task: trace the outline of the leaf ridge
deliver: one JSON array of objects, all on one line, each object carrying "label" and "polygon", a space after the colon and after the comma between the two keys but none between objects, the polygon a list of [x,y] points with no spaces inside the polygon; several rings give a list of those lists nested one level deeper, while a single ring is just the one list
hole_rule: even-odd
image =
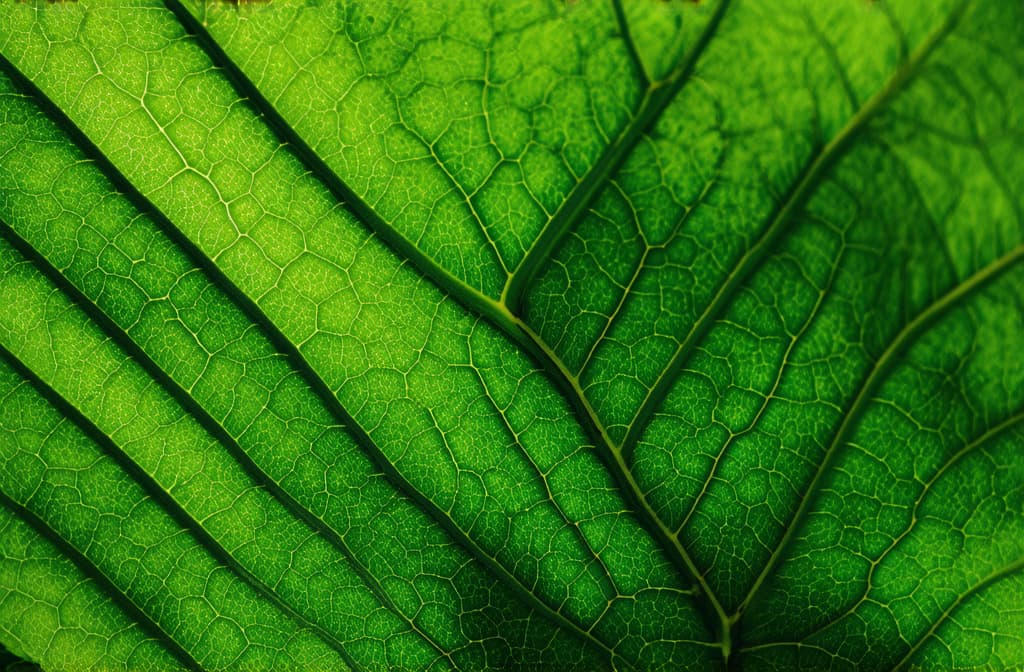
[{"label": "leaf ridge", "polygon": [[813,153],[795,178],[793,186],[779,204],[768,225],[737,263],[736,267],[721,285],[686,337],[680,344],[655,384],[648,392],[632,421],[621,446],[625,455],[629,458],[655,411],[663,400],[697,344],[731,300],[741,284],[760,264],[773,244],[785,233],[791,220],[818,186],[818,180],[839,160],[877,112],[899,93],[902,87],[912,80],[931,54],[955,28],[971,0],[966,0],[937,28],[871,99],[867,101],[829,142]]},{"label": "leaf ridge", "polygon": [[1024,244],[1021,244],[970,277],[962,283],[937,299],[919,313],[894,336],[890,344],[874,363],[870,371],[865,377],[855,398],[844,414],[841,422],[801,500],[799,507],[789,522],[782,537],[759,575],[736,611],[737,616],[746,611],[764,583],[773,573],[801,523],[819,494],[823,477],[833,462],[840,448],[852,434],[874,391],[889,373],[895,361],[922,331],[973,294],[983,289],[1024,258]]},{"label": "leaf ridge", "polygon": [[[543,484],[546,498],[552,505],[561,521],[583,547],[591,554],[609,583],[616,594],[619,594],[613,575],[600,555],[583,532],[580,525],[574,523],[556,499],[553,492],[547,475],[539,466],[528,452],[510,423],[506,414],[497,404],[490,395],[485,395],[489,404],[501,419],[503,428],[511,438],[534,474]],[[486,383],[476,366],[471,366],[475,376],[486,390]]]},{"label": "leaf ridge", "polygon": [[[206,261],[201,266],[216,276],[218,285],[233,288],[227,293],[244,305],[246,314],[275,337],[271,340],[292,359],[312,387],[324,400],[380,469],[398,484],[401,489],[453,536],[461,540],[472,555],[483,562],[520,596],[564,625],[568,623],[574,632],[598,645],[613,657],[614,651],[586,630],[540,600],[455,524],[445,512],[425,497],[394,468],[366,432],[344,409],[326,383],[298,350],[250,298],[235,285],[161,214],[161,220],[174,230],[191,256],[198,255]],[[406,258],[466,308],[480,315],[509,336],[556,378],[556,384],[568,398],[571,406],[586,408],[584,425],[598,444],[608,448],[598,454],[616,452],[581,391],[575,387],[560,361],[533,330],[507,308],[447,272],[395,231],[353,193],[351,197],[360,208],[353,208],[354,213],[398,253]],[[273,129],[296,150],[299,157],[336,197],[344,201],[351,191],[296,133],[178,0],[165,0],[165,4],[208,53],[213,62],[230,74],[231,81],[250,101]],[[626,499],[632,503],[641,523],[650,530],[667,529],[660,520],[650,519],[654,514],[631,474],[622,474],[625,462],[609,468]],[[705,583],[679,542],[666,537],[662,542],[671,555],[682,554],[690,568],[682,572],[685,578]],[[720,608],[715,611],[719,616],[711,622],[720,622],[725,613]],[[636,505],[638,495],[642,503]]]},{"label": "leaf ridge", "polygon": [[[164,646],[183,668],[195,672],[200,672],[203,668],[194,658],[155,621],[147,614],[125,593],[119,588],[87,557],[72,544],[66,540],[37,515],[11,498],[0,489],[0,506],[6,508],[43,538],[55,546],[86,576],[97,583],[99,587],[123,612]],[[5,350],[0,355],[17,368],[15,362],[7,358]]]},{"label": "leaf ridge", "polygon": [[[451,654],[401,611],[372,574],[357,558],[340,533],[298,501],[254,461],[222,424],[213,417],[176,381],[155,362],[143,348],[42,255],[25,240],[6,222],[0,219],[0,236],[8,242],[79,307],[116,344],[134,361],[207,432],[219,442],[239,465],[247,476],[264,489],[288,511],[310,529],[318,534],[340,553],[370,592],[389,610],[405,623],[444,658],[451,662]],[[231,555],[225,548],[223,553]],[[253,575],[254,580],[263,582]],[[313,621],[300,615],[304,620]]]},{"label": "leaf ridge", "polygon": [[101,448],[102,452],[107,455],[136,481],[151,499],[158,503],[181,527],[191,533],[210,553],[283,613],[293,620],[315,632],[323,642],[338,653],[351,669],[358,669],[358,665],[348,652],[339,638],[299,612],[280,597],[273,588],[246,568],[189,513],[174,497],[137,463],[110,437],[91,421],[88,417],[5,346],[0,342],[0,356],[37,390],[41,396]]},{"label": "leaf ridge", "polygon": [[708,584],[689,553],[651,506],[619,449],[615,445],[598,419],[596,412],[574,382],[574,378],[560,359],[526,323],[518,318],[513,317],[522,335],[518,341],[536,358],[564,392],[585,430],[598,449],[597,453],[616,483],[620,492],[639,522],[652,536],[669,558],[676,570],[683,579],[693,581],[707,601],[707,605],[696,602],[705,624],[713,631],[718,630],[723,639],[723,646],[728,652],[730,624],[721,603]]},{"label": "leaf ridge", "polygon": [[[165,0],[165,4],[189,33],[193,35],[212,60],[228,74],[231,81],[280,136],[293,147],[297,155],[340,201],[355,205],[353,212],[390,246],[465,307],[486,319],[508,335],[551,375],[572,406],[584,410],[581,416],[582,423],[597,445],[608,449],[598,451],[640,523],[651,532],[670,556],[681,558],[682,565],[675,563],[682,576],[699,584],[714,606],[714,615],[704,615],[712,629],[726,630],[724,611],[685,549],[656,515],[592,409],[564,365],[535,332],[503,303],[499,303],[450,274],[391,227],[349,189],[340,178],[285,121],[273,106],[178,0]],[[559,620],[566,618],[543,603],[454,523],[445,512],[424,497],[394,468],[369,436],[342,407],[326,384],[294,346],[253,303],[250,317],[280,335],[279,347],[303,362],[299,367],[317,380],[308,382],[326,401],[329,407],[341,410],[345,426],[385,473],[404,484],[401,489],[409,495],[451,534],[472,546],[471,553],[516,586],[514,590],[528,595],[528,601],[535,606],[541,605]],[[677,72],[675,84],[652,89],[663,97],[663,109],[683,84],[697,58],[695,53]],[[725,12],[730,0],[723,0],[702,38],[698,52],[706,45]],[[570,621],[574,632],[597,643],[591,632]],[[226,286],[233,285],[212,263],[207,263]],[[235,287],[230,294],[249,304],[251,300]],[[599,644],[611,655],[616,654],[603,643]]]},{"label": "leaf ridge", "polygon": [[[718,159],[709,179],[701,190],[697,197],[676,220],[670,233],[662,243],[652,245],[648,243],[646,236],[641,229],[640,237],[644,245],[644,251],[629,279],[625,284],[619,300],[611,311],[601,331],[586,354],[581,359],[581,364],[573,379],[578,381],[593,361],[594,356],[616,323],[617,319],[631,299],[633,288],[639,280],[645,269],[648,259],[653,252],[668,249],[671,240],[675,238],[698,207],[706,202],[716,183],[715,176],[725,160],[725,152]],[[628,197],[618,184],[613,183],[622,197],[628,201]],[[634,221],[638,217],[634,212]]]}]

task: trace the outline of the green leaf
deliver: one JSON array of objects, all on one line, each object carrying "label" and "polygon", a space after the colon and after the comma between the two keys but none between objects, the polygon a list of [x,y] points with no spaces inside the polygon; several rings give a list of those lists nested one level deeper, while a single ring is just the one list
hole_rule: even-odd
[{"label": "green leaf", "polygon": [[1015,0],[787,0],[511,2],[279,2],[238,6],[187,0],[12,4],[0,11],[0,664],[16,669],[715,669],[1006,669],[1024,666],[1024,110],[1024,6]]}]

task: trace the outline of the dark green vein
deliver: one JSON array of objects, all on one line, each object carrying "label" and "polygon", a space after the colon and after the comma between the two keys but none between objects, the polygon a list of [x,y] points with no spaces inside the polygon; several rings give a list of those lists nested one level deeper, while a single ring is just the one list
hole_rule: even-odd
[{"label": "dark green vein", "polygon": [[952,456],[924,483],[920,492],[914,502],[910,521],[902,533],[898,535],[879,557],[872,562],[866,581],[867,588],[862,599],[866,599],[874,581],[875,574],[886,558],[911,534],[920,512],[921,507],[933,487],[957,464],[966,457],[1009,432],[1024,421],[1024,408],[1018,410],[965,445]]},{"label": "dark green vein", "polygon": [[913,643],[908,651],[897,663],[893,668],[894,672],[903,669],[911,659],[938,629],[942,625],[951,617],[953,613],[971,598],[989,587],[1018,572],[1024,571],[1024,556],[993,572],[971,587],[956,599],[935,621],[932,625],[917,641]]},{"label": "dark green vein", "polygon": [[357,558],[343,538],[335,529],[313,513],[296,499],[254,461],[231,434],[193,397],[158,364],[149,355],[132,337],[117,324],[8,224],[0,218],[0,237],[6,240],[89,317],[116,344],[133,360],[210,435],[216,439],[239,465],[253,483],[264,489],[292,515],[323,538],[343,556],[363,583],[377,599],[430,645],[442,657],[450,659],[450,654],[403,613],[384,591],[379,582]]},{"label": "dark green vein", "polygon": [[98,426],[58,391],[45,381],[4,345],[0,343],[0,353],[33,388],[64,417],[68,419],[136,482],[150,498],[158,504],[181,528],[187,531],[220,563],[231,570],[257,592],[298,624],[315,632],[325,644],[336,651],[352,670],[362,669],[344,648],[343,643],[334,635],[315,622],[302,615],[286,602],[270,587],[239,562],[166,490]]},{"label": "dark green vein", "polygon": [[631,61],[634,66],[636,75],[641,84],[641,88],[647,91],[651,86],[651,80],[641,57],[634,37],[631,30],[623,7],[622,0],[613,0],[611,2],[622,39],[629,53]]},{"label": "dark green vein", "polygon": [[929,208],[919,185],[912,177],[906,161],[892,144],[881,137],[874,140],[893,158],[894,165],[891,169],[908,189],[917,203],[919,209],[927,214],[927,221],[946,266],[946,270],[950,276],[955,278],[957,266],[947,240],[946,236],[942,235],[940,227],[955,209],[951,207],[938,219]]},{"label": "dark green vein", "polygon": [[[577,386],[585,371],[593,361],[593,357],[610,332],[618,317],[624,310],[631,297],[631,292],[646,268],[648,258],[655,250],[667,250],[689,219],[708,198],[716,184],[715,180],[725,160],[725,151],[719,157],[712,171],[713,177],[706,182],[697,198],[686,207],[682,215],[677,218],[670,233],[661,244],[650,245],[643,233],[634,209],[633,217],[645,249],[629,279],[625,284],[616,305],[611,311],[600,333],[594,340],[586,355],[582,359],[574,380]],[[622,198],[629,204],[628,196],[616,185]]]},{"label": "dark green vein", "polygon": [[[954,70],[944,63],[936,69],[946,84],[954,90],[962,100],[972,102],[968,116],[971,130],[969,145],[976,150],[997,188],[1002,194],[1013,211],[1015,219],[1019,229],[1024,233],[1024,210],[1014,188],[1007,180],[1003,172],[999,168],[990,150],[989,143],[985,141],[983,126],[979,121],[976,109],[981,104],[973,100],[968,89]],[[931,131],[942,137],[948,137],[952,135],[933,127]],[[1003,99],[1002,104],[1008,104]]]},{"label": "dark green vein", "polygon": [[[160,230],[238,307],[249,320],[259,327],[275,348],[283,354],[339,424],[346,428],[350,435],[390,483],[437,523],[454,541],[483,566],[514,595],[556,624],[607,653],[610,660],[623,660],[609,646],[541,600],[514,575],[456,525],[444,511],[420,492],[392,464],[362,426],[358,424],[343,406],[330,388],[291,341],[248,295],[239,289],[209,257],[186,236],[120,172],[95,144],[42,92],[0,53],[0,69],[10,76],[21,90],[29,94],[100,169],[126,199],[155,222]],[[507,313],[508,333],[516,334],[518,330]]]},{"label": "dark green vein", "polygon": [[953,289],[933,302],[897,333],[864,379],[856,396],[848,408],[813,477],[806,489],[797,510],[787,526],[782,537],[736,612],[737,619],[747,609],[765,582],[773,573],[794,537],[796,532],[819,496],[823,478],[834,462],[839,450],[851,437],[874,392],[885,379],[900,357],[922,332],[937,321],[949,310],[954,308],[975,293],[983,289],[1024,258],[1024,243],[982,269]]},{"label": "dark green vein", "polygon": [[835,45],[831,42],[821,30],[811,14],[805,10],[803,18],[809,30],[825,53],[831,67],[839,81],[852,110],[858,109],[860,104],[847,72],[843,66]]},{"label": "dark green vein", "polygon": [[502,301],[511,313],[521,316],[524,296],[539,271],[548,261],[563,238],[587,212],[611,176],[617,172],[629,156],[640,138],[654,127],[666,109],[690,78],[697,61],[715,34],[729,4],[729,0],[722,0],[716,9],[694,47],[666,80],[652,83],[646,90],[637,113],[576,187],[541,232],[509,279],[502,294]]},{"label": "dark green vein", "polygon": [[[95,564],[73,545],[61,536],[43,520],[30,510],[12,499],[4,492],[0,490],[0,505],[6,508],[48,542],[52,544],[80,571],[97,585],[124,614],[163,646],[179,663],[183,669],[199,672],[204,668],[155,621],[147,614],[124,592],[113,583]],[[9,353],[0,347],[0,355],[17,370],[22,368],[21,363],[9,358]]]},{"label": "dark green vein", "polygon": [[931,54],[955,28],[967,7],[965,1],[927,38],[909,60],[902,65],[878,92],[857,111],[835,137],[811,156],[794,181],[793,187],[781,201],[770,221],[758,238],[739,259],[734,269],[719,287],[715,294],[682,342],[678,346],[671,360],[648,393],[634,417],[622,443],[623,454],[629,457],[646,428],[652,416],[670,390],[683,366],[696,346],[730,303],[737,290],[752,272],[758,268],[775,243],[787,232],[789,225],[818,187],[821,179],[844,155],[872,118],[911,81]]}]

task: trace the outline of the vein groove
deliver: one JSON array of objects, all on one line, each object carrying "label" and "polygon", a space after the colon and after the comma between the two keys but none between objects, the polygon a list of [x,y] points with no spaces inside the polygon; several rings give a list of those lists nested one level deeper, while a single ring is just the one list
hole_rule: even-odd
[{"label": "vein groove", "polygon": [[864,590],[857,602],[843,612],[806,634],[800,642],[768,642],[756,644],[742,649],[746,651],[785,646],[807,646],[806,640],[826,630],[853,613],[867,598],[873,585],[874,575],[887,556],[899,546],[903,540],[911,534],[918,519],[918,513],[930,490],[955,464],[968,455],[1024,422],[1024,409],[1020,409],[1001,422],[967,443],[946,461],[942,465],[924,484],[913,505],[911,522],[871,564]]},{"label": "vein groove", "polygon": [[[58,548],[84,575],[96,582],[101,590],[134,622],[138,624],[165,647],[179,662],[183,668],[195,672],[199,672],[203,669],[197,661],[153,619],[148,616],[130,597],[119,588],[87,557],[72,544],[66,540],[37,515],[11,498],[0,490],[0,505],[12,512],[18,519],[23,521],[38,534]],[[7,351],[3,350],[0,354],[17,369],[19,364],[9,359]]]},{"label": "vein groove", "polygon": [[[379,217],[369,206],[359,199],[298,135],[224,52],[208,33],[177,0],[164,0],[167,6],[207,52],[213,62],[225,70],[231,81],[250,101],[271,126],[336,197],[352,204],[354,213],[389,245],[468,309],[479,315],[507,334],[555,378],[556,387],[566,396],[573,407],[586,409],[582,423],[597,445],[608,449],[599,451],[627,501],[631,502],[642,525],[653,532],[670,557],[679,557],[682,563],[681,576],[708,587],[684,548],[668,534],[668,528],[656,517],[623,461],[607,459],[618,453],[594,413],[562,363],[534,332],[504,304],[497,302],[453,276],[420,251]],[[208,259],[200,267],[209,269],[222,287],[232,287],[227,293],[244,305],[246,314],[275,337],[271,340],[292,359],[308,381],[384,473],[401,484],[400,488],[452,535],[465,541],[466,548],[532,604],[562,622],[566,618],[534,596],[532,592],[462,531],[440,507],[426,499],[391,464],[369,436],[343,408],[325,382],[289,340],[257,306]],[[649,109],[651,124],[686,81],[698,55],[710,40],[728,5],[728,0],[723,0],[694,53],[680,68],[670,84],[654,89],[661,107]],[[705,617],[712,629],[725,629],[725,613],[713,594],[709,602],[715,606],[715,615]],[[598,644],[590,632],[570,621],[572,631]],[[182,240],[183,247],[204,260],[206,255],[186,240]],[[594,177],[590,186],[595,193],[604,178]],[[634,125],[634,135],[639,137],[646,125]],[[616,655],[603,643],[598,643],[609,655]]]}]

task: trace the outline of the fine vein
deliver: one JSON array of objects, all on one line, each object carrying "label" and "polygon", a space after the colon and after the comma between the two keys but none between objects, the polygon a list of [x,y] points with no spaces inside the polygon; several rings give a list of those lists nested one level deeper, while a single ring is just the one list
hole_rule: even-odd
[{"label": "fine vein", "polygon": [[[362,426],[358,424],[342,405],[328,385],[308,362],[295,345],[260,308],[255,301],[236,286],[215,263],[186,236],[122,174],[94,143],[42,92],[0,53],[0,68],[12,77],[23,91],[31,95],[61,128],[66,131],[85,154],[95,161],[102,171],[136,208],[150,216],[164,234],[178,246],[192,262],[208,276],[264,334],[277,350],[282,353],[322,402],[338,423],[344,427],[380,472],[386,476],[391,484],[424,511],[464,549],[514,594],[553,622],[605,652],[610,659],[623,660],[607,644],[538,597],[513,574],[480,546],[435,503],[422,494],[390,461]],[[509,332],[515,332],[515,326],[508,326]]]},{"label": "fine vein", "polygon": [[935,633],[941,625],[948,621],[957,610],[972,597],[998,582],[1024,570],[1024,556],[993,572],[971,587],[958,597],[935,621],[931,626],[918,640],[913,643],[907,652],[893,668],[894,672],[904,669],[912,658]]},{"label": "fine vein", "polygon": [[760,264],[775,243],[786,231],[790,223],[816,188],[820,179],[846,152],[856,138],[874,116],[911,81],[931,54],[954,29],[966,8],[965,3],[934,31],[907,62],[894,74],[878,93],[862,106],[832,140],[810,157],[788,194],[781,202],[770,222],[753,245],[744,253],[682,342],[678,345],[672,358],[653,387],[649,390],[631,423],[622,444],[625,455],[630,456],[651,418],[669,391],[696,345],[711,327],[744,281]]},{"label": "fine vein", "polygon": [[1024,243],[979,271],[925,308],[898,332],[884,352],[875,362],[845,414],[816,471],[796,512],[789,522],[783,535],[761,572],[737,610],[737,614],[742,614],[749,606],[765,582],[773,573],[801,524],[817,498],[825,475],[834,461],[840,449],[852,435],[874,392],[884,380],[898,359],[923,331],[950,310],[997,279],[1024,257]]}]

